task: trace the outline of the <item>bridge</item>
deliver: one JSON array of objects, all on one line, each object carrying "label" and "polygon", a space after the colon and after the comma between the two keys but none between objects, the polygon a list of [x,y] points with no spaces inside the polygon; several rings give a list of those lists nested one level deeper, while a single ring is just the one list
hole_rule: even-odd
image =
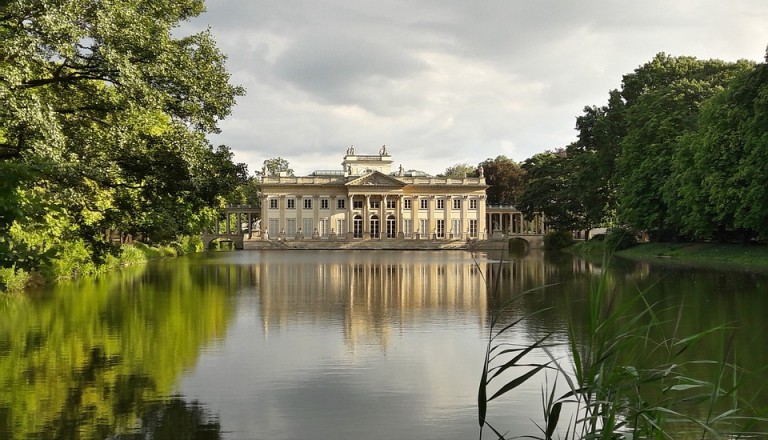
[{"label": "bridge", "polygon": [[214,227],[213,231],[205,231],[200,235],[205,249],[207,249],[212,241],[217,240],[224,242],[232,242],[235,249],[243,249],[245,236],[250,239],[259,233],[258,219],[260,216],[260,209],[254,206],[242,205],[225,207],[221,213],[224,218],[219,218]]}]

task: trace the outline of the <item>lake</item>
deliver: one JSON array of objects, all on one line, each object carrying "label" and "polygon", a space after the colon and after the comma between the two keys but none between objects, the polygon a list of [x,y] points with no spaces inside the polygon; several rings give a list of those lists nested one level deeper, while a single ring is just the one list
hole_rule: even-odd
[{"label": "lake", "polygon": [[[759,412],[768,405],[763,379],[767,362],[768,273],[732,268],[640,263],[617,259],[608,266],[565,254],[504,255],[455,251],[263,251],[213,252],[160,261],[111,273],[106,276],[53,286],[18,297],[0,297],[0,439],[170,439],[181,438],[220,439],[463,439],[479,437],[477,393],[489,333],[488,322],[495,303],[487,279],[498,280],[497,293],[502,300],[534,288],[503,315],[503,323],[529,316],[505,335],[505,342],[527,344],[549,333],[554,342],[567,340],[569,321],[578,332],[586,332],[585,293],[604,271],[616,303],[625,303],[643,292],[648,301],[658,306],[660,319],[673,321],[676,334],[691,334],[721,325],[727,327],[690,348],[690,358],[718,358],[727,345],[728,359],[756,375],[746,376],[739,396],[753,402]],[[490,404],[488,420],[511,435],[538,434],[535,422],[541,423],[541,382],[529,382]],[[553,347],[553,353],[565,356],[565,347]]]}]

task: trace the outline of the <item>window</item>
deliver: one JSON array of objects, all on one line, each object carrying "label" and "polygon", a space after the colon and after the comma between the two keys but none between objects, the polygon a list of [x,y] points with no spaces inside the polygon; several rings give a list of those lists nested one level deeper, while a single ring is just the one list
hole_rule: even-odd
[{"label": "window", "polygon": [[477,228],[477,219],[470,219],[469,222],[469,236],[473,238],[477,238],[478,233]]},{"label": "window", "polygon": [[396,207],[396,200],[394,199],[387,199],[386,204],[387,209],[395,209]]},{"label": "window", "polygon": [[429,237],[430,233],[428,229],[428,219],[420,219],[420,231],[419,231],[422,237]]},{"label": "window", "polygon": [[295,198],[288,198],[287,201],[287,209],[295,209],[296,207],[296,202]]},{"label": "window", "polygon": [[445,236],[445,220],[443,219],[437,219],[436,222],[436,238],[444,238]]},{"label": "window", "polygon": [[469,209],[477,209],[478,207],[478,199],[470,199],[469,202]]},{"label": "window", "polygon": [[461,237],[462,229],[462,223],[461,219],[453,219],[452,222],[452,227],[451,234],[452,232],[454,238],[459,238]]},{"label": "window", "polygon": [[339,236],[343,236],[346,232],[345,228],[346,220],[344,219],[337,219],[336,224],[336,232]]},{"label": "window", "polygon": [[329,220],[328,218],[324,218],[319,220],[318,227],[318,232],[320,236],[324,237],[328,237],[329,233]]},{"label": "window", "polygon": [[443,199],[438,199],[437,202],[437,209],[439,210],[443,210],[445,207],[445,200]]},{"label": "window", "polygon": [[274,198],[270,198],[269,201],[269,208],[272,209],[278,209],[278,199]]},{"label": "window", "polygon": [[279,234],[279,219],[269,219],[268,229],[268,233],[270,238],[273,239],[277,238]]},{"label": "window", "polygon": [[362,209],[363,207],[363,201],[361,200],[353,200],[353,209]]},{"label": "window", "polygon": [[412,220],[408,219],[404,219],[403,222],[403,232],[405,236],[406,237],[410,237],[412,233]]},{"label": "window", "polygon": [[312,209],[312,199],[310,198],[304,198],[303,201],[303,205],[304,209]]},{"label": "window", "polygon": [[411,204],[412,200],[410,199],[404,199],[403,201],[403,205],[404,209],[411,209]]},{"label": "window", "polygon": [[286,219],[286,227],[285,232],[287,237],[294,237],[296,234],[296,219]]},{"label": "window", "polygon": [[311,218],[305,218],[303,219],[302,220],[302,233],[304,237],[312,237],[314,232],[313,223],[313,219]]},{"label": "window", "polygon": [[428,200],[424,198],[420,199],[420,209],[428,209]]},{"label": "window", "polygon": [[456,210],[460,210],[461,208],[461,199],[457,198],[454,198],[452,202],[453,204],[453,209]]},{"label": "window", "polygon": [[345,206],[345,199],[341,198],[339,199],[337,199],[337,209],[346,209]]},{"label": "window", "polygon": [[322,198],[320,201],[320,209],[329,209],[329,199],[325,198]]},{"label": "window", "polygon": [[380,201],[376,200],[377,201],[371,200],[370,203],[370,208],[375,209],[379,209],[380,205]]}]

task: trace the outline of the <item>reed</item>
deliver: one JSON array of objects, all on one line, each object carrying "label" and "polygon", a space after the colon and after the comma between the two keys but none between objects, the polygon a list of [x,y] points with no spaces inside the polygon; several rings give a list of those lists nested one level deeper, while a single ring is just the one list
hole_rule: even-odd
[{"label": "reed", "polygon": [[[749,411],[750,403],[742,399],[738,389],[745,374],[734,363],[732,328],[724,325],[687,335],[680,334],[682,306],[664,309],[648,300],[641,290],[630,300],[618,301],[616,289],[610,285],[607,269],[592,283],[586,296],[586,332],[578,332],[571,312],[565,342],[557,342],[550,333],[524,346],[509,345],[507,336],[520,326],[528,317],[505,322],[502,318],[514,303],[531,294],[533,290],[520,293],[505,301],[499,290],[499,272],[492,269],[487,276],[490,308],[487,344],[478,394],[480,438],[489,430],[498,439],[517,438],[548,439],[666,439],[765,438],[766,433],[758,431],[764,419]],[[541,420],[532,427],[538,434],[517,435],[494,425],[486,418],[488,405],[530,381],[541,383]],[[719,359],[696,359],[686,355],[695,344],[714,335],[724,338]]]}]

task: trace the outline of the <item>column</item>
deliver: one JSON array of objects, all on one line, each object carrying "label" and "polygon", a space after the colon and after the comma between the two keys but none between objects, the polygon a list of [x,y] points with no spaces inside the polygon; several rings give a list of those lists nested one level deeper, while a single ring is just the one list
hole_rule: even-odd
[{"label": "column", "polygon": [[371,239],[370,232],[370,222],[369,218],[370,202],[370,194],[365,194],[365,202],[363,208],[363,239]]},{"label": "column", "polygon": [[348,195],[348,203],[346,209],[346,216],[347,230],[346,235],[347,239],[353,238],[352,233],[353,220],[352,219],[353,215],[352,212],[354,195]]},{"label": "column", "polygon": [[462,198],[462,205],[460,215],[462,226],[462,239],[469,239],[469,229],[468,206],[469,202],[468,200],[468,196],[464,195]]},{"label": "column", "polygon": [[434,233],[435,235],[435,221],[434,217],[435,207],[436,200],[435,195],[430,195],[428,201],[428,226],[427,237],[431,238],[435,238]]},{"label": "column", "polygon": [[488,228],[487,224],[480,224],[485,219],[486,209],[486,196],[484,195],[479,198],[478,203],[478,234],[481,238],[487,238],[487,235],[484,237],[482,235]]}]

